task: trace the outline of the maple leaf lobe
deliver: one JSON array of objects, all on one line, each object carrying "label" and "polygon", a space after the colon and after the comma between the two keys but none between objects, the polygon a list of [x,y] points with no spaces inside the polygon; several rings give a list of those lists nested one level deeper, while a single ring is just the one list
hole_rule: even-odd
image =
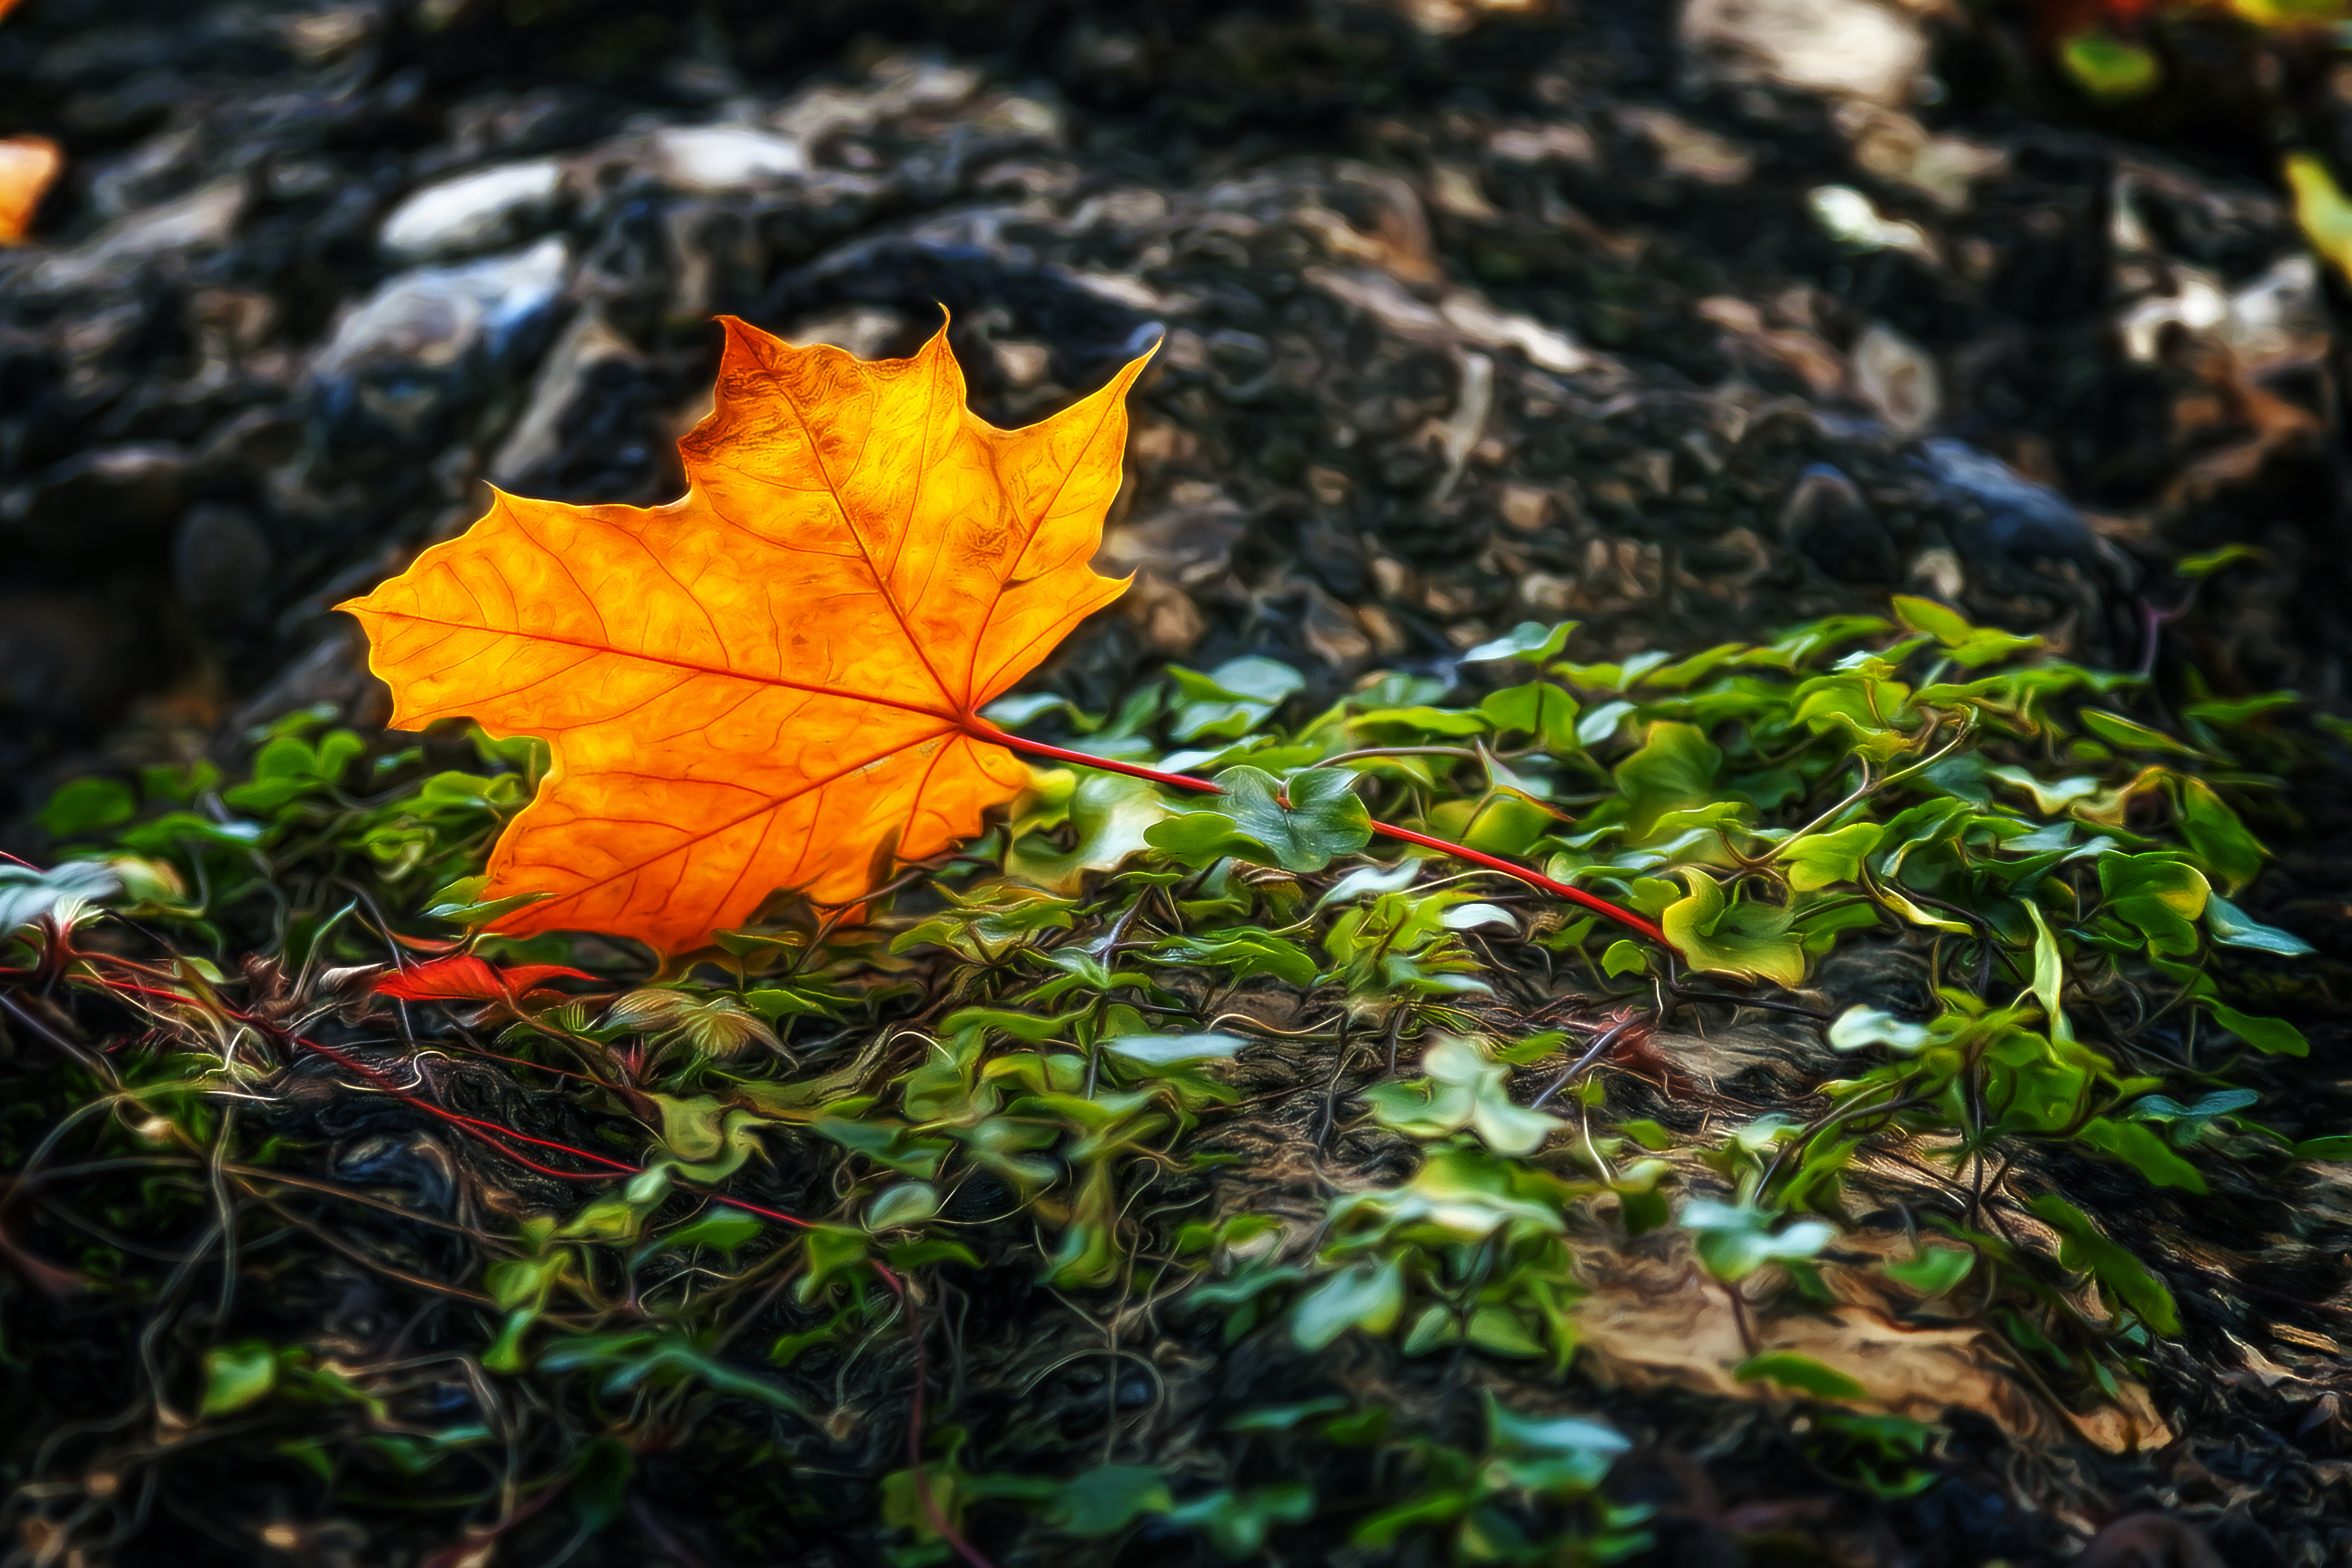
[{"label": "maple leaf lobe", "polygon": [[713,930],[741,924],[774,888],[797,888],[820,902],[854,903],[902,860],[924,859],[978,831],[982,812],[1022,789],[1027,769],[987,736],[977,711],[1027,674],[1084,619],[1128,586],[1090,569],[1125,449],[1124,397],[1149,355],[1065,412],[1022,430],[1002,431],[973,416],[943,330],[909,360],[863,362],[832,347],[796,348],[730,318],[711,413],[680,441],[689,492],[667,507],[572,506],[497,494],[482,519],[363,598],[345,604],[369,633],[371,667],[394,688],[397,728],[468,716],[494,734],[544,737],[553,761],[539,793],[493,849],[484,899],[546,893],[499,922],[506,934],[586,928],[637,937],[667,953],[700,946]]}]

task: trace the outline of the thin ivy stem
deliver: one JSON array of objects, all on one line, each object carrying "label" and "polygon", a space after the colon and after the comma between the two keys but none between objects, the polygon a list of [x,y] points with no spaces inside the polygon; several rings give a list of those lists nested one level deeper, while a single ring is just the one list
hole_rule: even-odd
[{"label": "thin ivy stem", "polygon": [[[1602,915],[1670,951],[1678,951],[1656,924],[1606,899],[1498,857],[1454,842],[1376,821],[1370,826],[1378,834],[1432,849],[1513,877],[1547,893]],[[1019,737],[981,721],[967,721],[967,732],[975,738],[1017,751],[1069,764],[1116,772],[1196,793],[1223,794],[1223,788],[1208,780],[1067,749]]]}]

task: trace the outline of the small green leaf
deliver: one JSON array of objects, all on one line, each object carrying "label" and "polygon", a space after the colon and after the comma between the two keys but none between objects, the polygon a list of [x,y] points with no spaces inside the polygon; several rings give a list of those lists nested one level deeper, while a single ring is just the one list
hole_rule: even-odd
[{"label": "small green leaf", "polygon": [[1943,644],[1949,657],[1965,667],[1973,668],[2042,644],[2041,638],[1974,626],[1958,613],[1937,602],[1915,596],[1896,595],[1891,601],[1897,618],[1909,628],[1933,635]]},{"label": "small green leaf", "polygon": [[1716,799],[1715,782],[1724,753],[1696,725],[1660,719],[1650,724],[1643,747],[1616,766],[1612,778],[1623,795],[1635,835],[1646,834],[1657,819],[1669,811],[1700,806]]},{"label": "small green leaf", "polygon": [[1977,1254],[1970,1249],[1921,1245],[1911,1259],[1885,1263],[1881,1271],[1896,1282],[1928,1299],[1943,1296],[1962,1282],[1974,1268]]},{"label": "small green leaf", "polygon": [[2159,752],[2195,757],[2201,755],[2195,748],[2169,736],[2139,724],[2122,716],[2086,706],[2079,715],[2084,727],[2102,739],[2125,749]]},{"label": "small green leaf", "polygon": [[279,1354],[274,1347],[252,1340],[212,1348],[205,1355],[205,1381],[199,1413],[206,1416],[225,1415],[250,1406],[268,1396],[276,1385],[279,1367]]},{"label": "small green leaf", "polygon": [[1305,678],[1296,670],[1272,660],[1254,655],[1230,661],[1207,675],[1171,664],[1166,672],[1178,687],[1178,702],[1170,722],[1171,734],[1179,740],[1232,740],[1248,732],[1271,715],[1283,700],[1305,686]]},{"label": "small green leaf", "polygon": [[46,871],[24,865],[0,864],[0,940],[45,916],[55,915],[61,924],[70,924],[88,904],[116,893],[122,886],[119,875],[104,862],[93,861],[65,861]]},{"label": "small green leaf", "polygon": [[1933,1036],[1928,1027],[1902,1020],[1883,1010],[1859,1006],[1847,1009],[1834,1019],[1826,1032],[1827,1043],[1835,1051],[1849,1051],[1880,1044],[1897,1056],[1912,1054],[1928,1043]]},{"label": "small green leaf", "polygon": [[658,1238],[656,1245],[665,1249],[708,1246],[730,1254],[754,1238],[765,1228],[763,1221],[740,1210],[715,1207],[691,1221]]},{"label": "small green leaf", "polygon": [[2199,938],[2192,922],[2203,914],[2211,889],[2203,874],[2177,857],[2161,852],[2134,854],[2110,853],[2098,860],[2099,878],[2110,912],[2139,930],[2158,955],[2183,956],[2196,952]]},{"label": "small green leaf", "polygon": [[2352,207],[2324,159],[2308,152],[2294,152],[2285,158],[2283,171],[2294,196],[2296,220],[2315,250],[2347,278],[2352,278]]},{"label": "small green leaf", "polygon": [[1858,878],[1863,860],[1877,849],[1886,831],[1880,823],[1858,822],[1830,831],[1812,834],[1786,844],[1775,857],[1788,868],[1789,887],[1794,892],[1811,892]]},{"label": "small green leaf", "polygon": [[86,778],[70,781],[56,790],[36,818],[43,831],[58,840],[83,836],[127,821],[136,814],[136,801],[130,786],[119,780],[102,778]]},{"label": "small green leaf", "polygon": [[1580,745],[1588,747],[1602,745],[1615,736],[1622,723],[1636,710],[1636,704],[1620,699],[1602,704],[1582,716],[1577,722],[1575,733]]},{"label": "small green leaf", "polygon": [[1192,1062],[1231,1059],[1248,1043],[1241,1037],[1217,1033],[1192,1033],[1188,1034],[1135,1034],[1107,1037],[1099,1042],[1103,1051],[1146,1068],[1160,1068]]},{"label": "small green leaf", "polygon": [[1236,981],[1265,973],[1299,988],[1311,985],[1319,970],[1313,957],[1296,944],[1255,927],[1238,927],[1171,939],[1155,951],[1171,957],[1229,969]]},{"label": "small green leaf", "polygon": [[1628,1438],[1603,1422],[1572,1416],[1522,1416],[1503,1406],[1489,1389],[1486,1398],[1490,1435],[1493,1446],[1501,1449],[1560,1456],[1589,1456],[1606,1461],[1628,1451],[1633,1446]]},{"label": "small green leaf", "polygon": [[613,1437],[598,1437],[585,1445],[574,1464],[568,1496],[583,1531],[593,1532],[611,1523],[624,1511],[629,1484],[636,1469],[636,1456],[625,1443]]},{"label": "small green leaf", "polygon": [[1148,830],[1175,813],[1154,783],[1117,773],[1091,772],[1080,779],[1069,801],[1069,823],[1077,840],[1066,852],[1039,834],[1025,834],[1013,845],[1005,861],[1006,873],[1066,896],[1080,892],[1087,873],[1115,870],[1149,845]]},{"label": "small green leaf", "polygon": [[1174,816],[1148,829],[1145,837],[1150,844],[1197,865],[1230,853],[1297,872],[1320,871],[1337,856],[1360,850],[1370,837],[1370,820],[1363,803],[1351,788],[1355,775],[1339,768],[1308,768],[1294,774],[1285,782],[1253,766],[1227,768],[1215,779],[1225,792],[1207,809]]},{"label": "small green leaf", "polygon": [[1502,636],[1471,648],[1462,655],[1464,662],[1475,663],[1519,658],[1538,662],[1559,654],[1580,622],[1564,622],[1548,628],[1536,622],[1523,622]]},{"label": "small green leaf", "polygon": [[2248,1015],[2208,997],[2201,1003],[2217,1022],[2257,1051],[2269,1054],[2303,1057],[2309,1053],[2309,1041],[2295,1026],[2283,1019]]},{"label": "small green leaf", "polygon": [[2042,1006],[2053,1040],[2063,1043],[2074,1040],[2071,1023],[2062,1005],[2064,977],[2063,958],[2055,936],[2037,905],[2028,901],[2024,905],[2035,933],[2032,992]]},{"label": "small green leaf", "polygon": [[1743,1382],[1761,1380],[1811,1396],[1830,1400],[1859,1401],[1868,1399],[1867,1391],[1850,1376],[1805,1355],[1791,1352],[1770,1352],[1753,1356],[1736,1369],[1735,1377]]},{"label": "small green leaf", "polygon": [[2233,565],[2244,562],[2261,562],[2270,559],[2268,553],[2257,547],[2242,543],[2234,543],[2184,557],[2174,562],[2172,570],[2177,575],[2192,580],[2211,576]]},{"label": "small green leaf", "polygon": [[1108,1536],[1124,1529],[1143,1512],[1166,1513],[1174,1504],[1161,1471],[1150,1467],[1102,1464],[1063,1484],[1048,1511],[1048,1521],[1062,1533],[1082,1537]]},{"label": "small green leaf", "polygon": [[624,994],[605,1013],[604,1022],[659,1038],[677,1037],[702,1056],[725,1059],[757,1042],[780,1051],[782,1042],[762,1018],[730,995],[721,993],[700,996],[668,988],[646,988]]},{"label": "small green leaf", "polygon": [[1612,977],[1631,974],[1645,974],[1650,971],[1651,960],[1649,950],[1640,944],[1629,939],[1620,939],[1612,943],[1602,956],[1601,967],[1605,975]]},{"label": "small green leaf", "polygon": [[868,1206],[864,1222],[868,1231],[877,1232],[919,1224],[937,1215],[940,1199],[937,1188],[924,1181],[899,1183],[881,1191]]},{"label": "small green leaf", "polygon": [[1315,1495],[1312,1488],[1303,1482],[1286,1481],[1243,1491],[1222,1488],[1179,1506],[1168,1512],[1169,1523],[1202,1528],[1213,1548],[1222,1556],[1237,1562],[1258,1554],[1274,1523],[1302,1523],[1314,1515]]},{"label": "small green leaf", "polygon": [[2210,897],[2205,913],[2206,927],[2217,944],[2266,952],[2284,956],[2305,956],[2316,950],[2298,936],[2279,928],[2256,922],[2242,913],[2236,904],[2216,893]]},{"label": "small green leaf", "polygon": [[2094,28],[2065,38],[2059,47],[2059,59],[2068,74],[2090,97],[2104,102],[2115,102],[2140,97],[2155,89],[2161,78],[2161,67],[2155,55],[2144,47],[2120,39],[2104,28]]},{"label": "small green leaf", "polygon": [[1801,939],[1791,932],[1791,917],[1786,909],[1748,901],[1727,904],[1720,884],[1707,873],[1696,867],[1683,871],[1689,895],[1667,907],[1659,921],[1666,936],[1694,970],[1763,978],[1791,989],[1803,984],[1806,963]]},{"label": "small green leaf", "polygon": [[2138,1121],[2117,1122],[2106,1117],[2094,1117],[2076,1134],[2080,1142],[2116,1156],[2137,1170],[2156,1186],[2179,1188],[2201,1195],[2210,1189],[2200,1172],[2169,1146],[2152,1128]]},{"label": "small green leaf", "polygon": [[727,1106],[714,1096],[678,1097],[659,1093],[648,1093],[662,1115],[662,1141],[680,1173],[691,1180],[714,1183],[734,1173],[760,1146],[755,1129],[763,1124],[756,1114],[743,1108]]},{"label": "small green leaf", "polygon": [[1685,1204],[1679,1223],[1696,1235],[1696,1248],[1703,1266],[1716,1279],[1730,1285],[1747,1278],[1767,1263],[1794,1261],[1811,1258],[1836,1237],[1835,1228],[1820,1221],[1799,1221],[1776,1233],[1771,1230],[1772,1217],[1747,1205],[1733,1206],[1695,1197]]},{"label": "small green leaf", "polygon": [[2225,893],[2236,894],[2260,872],[2267,852],[2235,812],[2204,780],[2184,777],[2178,780],[2180,827],[2193,855]]},{"label": "small green leaf", "polygon": [[1539,681],[1496,691],[1482,700],[1479,711],[1498,733],[1525,733],[1532,736],[1548,750],[1560,754],[1577,750],[1582,746],[1578,732],[1579,703],[1567,690],[1555,685]]},{"label": "small green leaf", "polygon": [[1498,1154],[1517,1156],[1533,1153],[1560,1124],[1553,1116],[1518,1106],[1508,1095],[1507,1069],[1494,1063],[1479,1042],[1462,1036],[1442,1036],[1426,1050],[1422,1063],[1426,1077],[1414,1082],[1379,1082],[1364,1092],[1375,1117],[1383,1124],[1418,1139],[1435,1140],[1468,1127]]},{"label": "small green leaf", "polygon": [[1304,1294],[1292,1309],[1294,1338],[1302,1348],[1312,1351],[1326,1347],[1353,1326],[1376,1335],[1385,1334],[1393,1327],[1403,1304],[1403,1279],[1400,1261],[1394,1256],[1349,1264]]},{"label": "small green leaf", "polygon": [[2062,1235],[2061,1265],[2088,1273],[2158,1334],[2169,1339],[2179,1334],[2181,1324],[2171,1293],[2130,1251],[2106,1238],[2078,1208],[2053,1195],[2032,1198],[2027,1206],[2030,1211]]}]

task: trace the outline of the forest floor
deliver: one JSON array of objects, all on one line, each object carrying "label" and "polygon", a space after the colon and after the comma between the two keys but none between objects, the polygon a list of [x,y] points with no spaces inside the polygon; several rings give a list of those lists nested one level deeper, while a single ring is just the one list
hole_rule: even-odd
[{"label": "forest floor", "polygon": [[[2352,527],[2341,427],[2344,279],[2310,252],[2280,168],[2299,149],[2352,168],[2352,76],[2326,32],[2269,32],[2196,8],[2147,21],[2161,89],[2102,105],[2060,68],[2047,10],[1836,0],[1623,4],[707,5],[674,16],[599,0],[26,5],[0,22],[0,131],[56,138],[68,172],[0,279],[0,844],[39,866],[109,856],[89,921],[22,926],[0,986],[7,1563],[584,1563],[1385,1562],[2323,1564],[2352,1560],[2352,1115],[2346,700]],[[403,737],[340,602],[472,521],[488,491],[645,506],[680,493],[677,440],[709,409],[721,314],[870,358],[912,352],[947,312],[977,413],[1013,426],[1061,409],[1157,340],[1098,565],[1137,581],[1044,668],[1024,716],[1061,743],[1290,765],[1412,744],[1469,755],[1365,777],[1390,805],[1669,908],[1672,822],[1717,799],[1769,835],[1837,800],[1874,735],[1899,752],[1921,727],[1806,728],[1801,681],[1989,714],[1978,761],[1857,818],[1922,846],[1857,876],[1875,925],[1809,929],[1802,984],[1691,985],[1498,880],[1406,902],[1381,862],[1181,864],[1142,852],[1132,796],[1061,778],[980,846],[853,930],[781,906],[750,944],[682,977],[597,938],[478,949],[676,990],[740,1033],[628,1057],[589,1005],[388,1009],[365,984],[463,932],[428,910],[529,793],[535,756],[451,727]],[[2080,1113],[1988,1120],[1971,1056],[1941,1122],[1903,1037],[1823,1034],[1859,1007],[2040,1040]],[[451,1110],[598,1158],[666,1156],[822,1232],[784,1243],[659,1186],[585,1192],[447,1119]],[[1505,670],[1572,692],[1584,722],[1526,737],[1502,775],[1464,737],[1505,742]],[[1111,1057],[1143,1001],[1234,1045],[1223,1068]],[[2177,942],[2130,880],[2176,864],[2202,889]],[[1488,1225],[1405,1213],[1436,1171],[1478,1190]],[[1079,988],[1087,1066],[1018,1022]],[[1558,797],[1592,833],[1512,829],[1487,813]],[[1832,1134],[1859,1081],[1923,1108]],[[1568,644],[1465,661],[1521,624],[1572,622]],[[1408,974],[1359,962],[1353,932],[1386,918]],[[1512,1113],[1557,1113],[1532,1155]]]}]

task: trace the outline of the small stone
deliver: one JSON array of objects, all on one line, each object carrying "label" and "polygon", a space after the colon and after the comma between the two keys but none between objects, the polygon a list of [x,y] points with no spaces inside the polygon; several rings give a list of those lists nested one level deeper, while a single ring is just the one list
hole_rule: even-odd
[{"label": "small stone", "polygon": [[654,134],[650,164],[666,183],[681,190],[715,193],[767,185],[805,175],[810,168],[802,142],[791,138],[743,126],[670,127]]},{"label": "small stone", "polygon": [[275,557],[268,538],[250,516],[240,509],[215,504],[193,506],[182,517],[173,546],[173,581],[184,604],[198,616],[209,619],[254,620],[265,606],[267,587]]},{"label": "small stone", "polygon": [[464,255],[492,248],[513,238],[528,225],[547,215],[562,190],[563,167],[552,159],[499,165],[428,185],[408,195],[387,217],[378,234],[379,248],[396,261],[418,262]]}]

